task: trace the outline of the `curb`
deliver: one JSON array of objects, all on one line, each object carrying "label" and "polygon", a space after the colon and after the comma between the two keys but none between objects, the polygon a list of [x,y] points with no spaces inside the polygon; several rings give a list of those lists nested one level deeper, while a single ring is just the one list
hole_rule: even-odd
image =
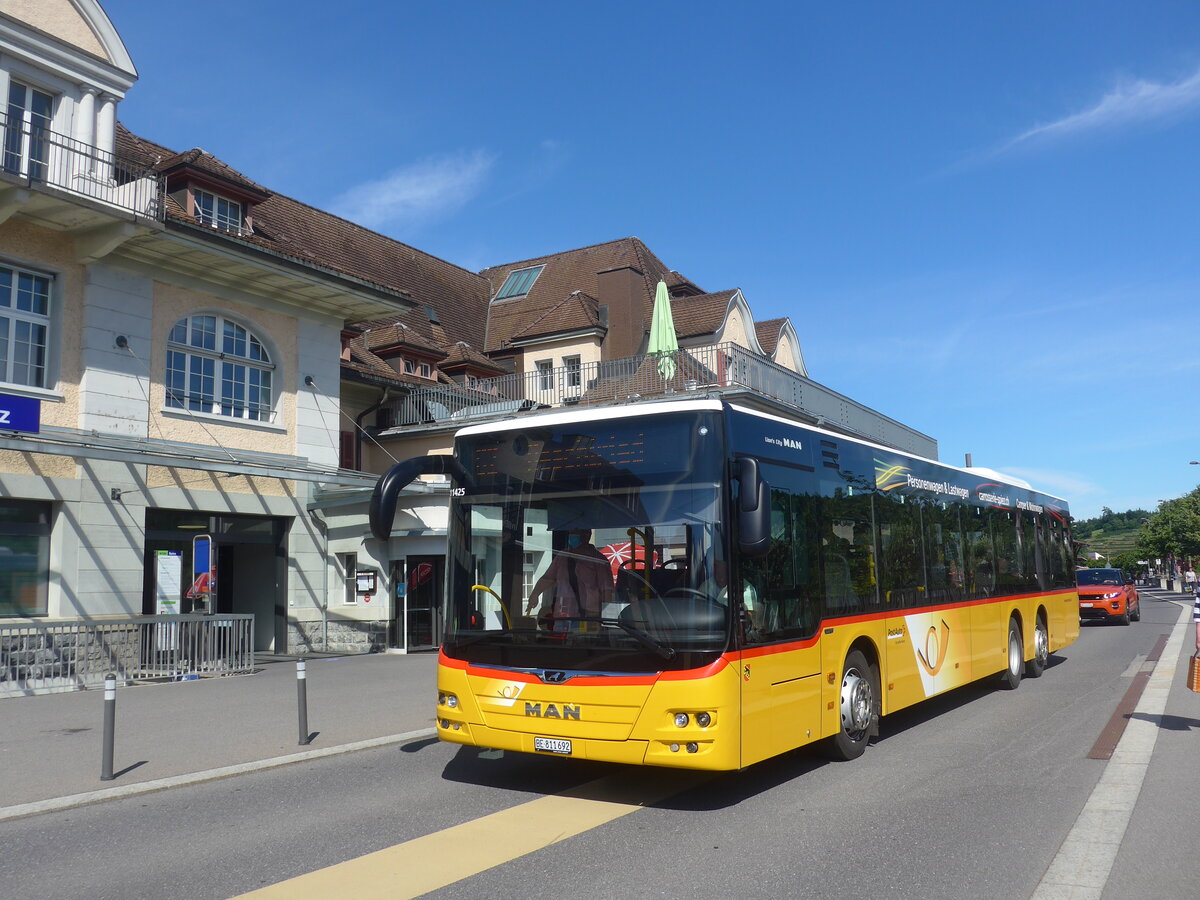
[{"label": "curb", "polygon": [[375,738],[278,757],[149,781],[0,808],[0,822],[28,816],[74,808],[95,803],[145,794],[175,787],[185,786],[358,751],[397,744],[436,735],[436,728],[432,727],[404,733]]}]

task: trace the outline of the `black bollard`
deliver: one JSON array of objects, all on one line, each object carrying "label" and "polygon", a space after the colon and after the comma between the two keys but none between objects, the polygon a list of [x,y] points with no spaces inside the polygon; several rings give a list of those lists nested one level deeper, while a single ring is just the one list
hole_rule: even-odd
[{"label": "black bollard", "polygon": [[297,659],[297,687],[299,730],[299,745],[303,746],[309,744],[309,735],[307,719],[306,672],[306,664],[304,659]]},{"label": "black bollard", "polygon": [[113,769],[115,725],[116,683],[116,674],[110,673],[105,676],[104,689],[104,716],[101,781],[110,781],[114,779]]}]

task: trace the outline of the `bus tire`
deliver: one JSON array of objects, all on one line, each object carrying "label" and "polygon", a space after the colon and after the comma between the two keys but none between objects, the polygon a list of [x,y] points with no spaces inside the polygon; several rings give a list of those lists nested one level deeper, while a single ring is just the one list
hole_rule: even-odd
[{"label": "bus tire", "polygon": [[864,753],[877,721],[879,710],[879,674],[860,650],[852,650],[847,656],[843,666],[839,702],[840,723],[839,732],[830,739],[826,747],[829,757],[839,761],[848,761],[858,758]]},{"label": "bus tire", "polygon": [[1025,676],[1031,678],[1037,678],[1041,676],[1047,666],[1049,657],[1049,641],[1048,630],[1045,617],[1042,613],[1038,613],[1036,621],[1034,640],[1034,657],[1025,663]]},{"label": "bus tire", "polygon": [[1024,665],[1022,636],[1020,628],[1014,616],[1009,622],[1006,653],[1007,659],[1007,665],[1000,677],[1000,684],[1004,689],[1013,690],[1019,686]]}]

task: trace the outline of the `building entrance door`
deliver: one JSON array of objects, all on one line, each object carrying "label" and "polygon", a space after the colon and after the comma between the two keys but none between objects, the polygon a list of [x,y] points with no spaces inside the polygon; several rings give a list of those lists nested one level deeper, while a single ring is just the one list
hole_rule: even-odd
[{"label": "building entrance door", "polygon": [[441,636],[441,604],[444,581],[445,558],[441,556],[407,556],[402,572],[397,572],[396,582],[404,585],[403,596],[397,596],[393,611],[393,633],[397,636],[396,645],[408,651],[433,649],[438,646]]}]

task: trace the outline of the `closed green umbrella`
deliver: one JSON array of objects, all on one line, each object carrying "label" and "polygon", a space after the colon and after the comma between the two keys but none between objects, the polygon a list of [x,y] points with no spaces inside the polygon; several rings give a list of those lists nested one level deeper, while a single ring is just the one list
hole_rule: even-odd
[{"label": "closed green umbrella", "polygon": [[658,357],[657,367],[661,377],[666,381],[674,377],[676,369],[674,357],[678,347],[667,288],[664,281],[660,280],[657,286],[647,354]]}]

